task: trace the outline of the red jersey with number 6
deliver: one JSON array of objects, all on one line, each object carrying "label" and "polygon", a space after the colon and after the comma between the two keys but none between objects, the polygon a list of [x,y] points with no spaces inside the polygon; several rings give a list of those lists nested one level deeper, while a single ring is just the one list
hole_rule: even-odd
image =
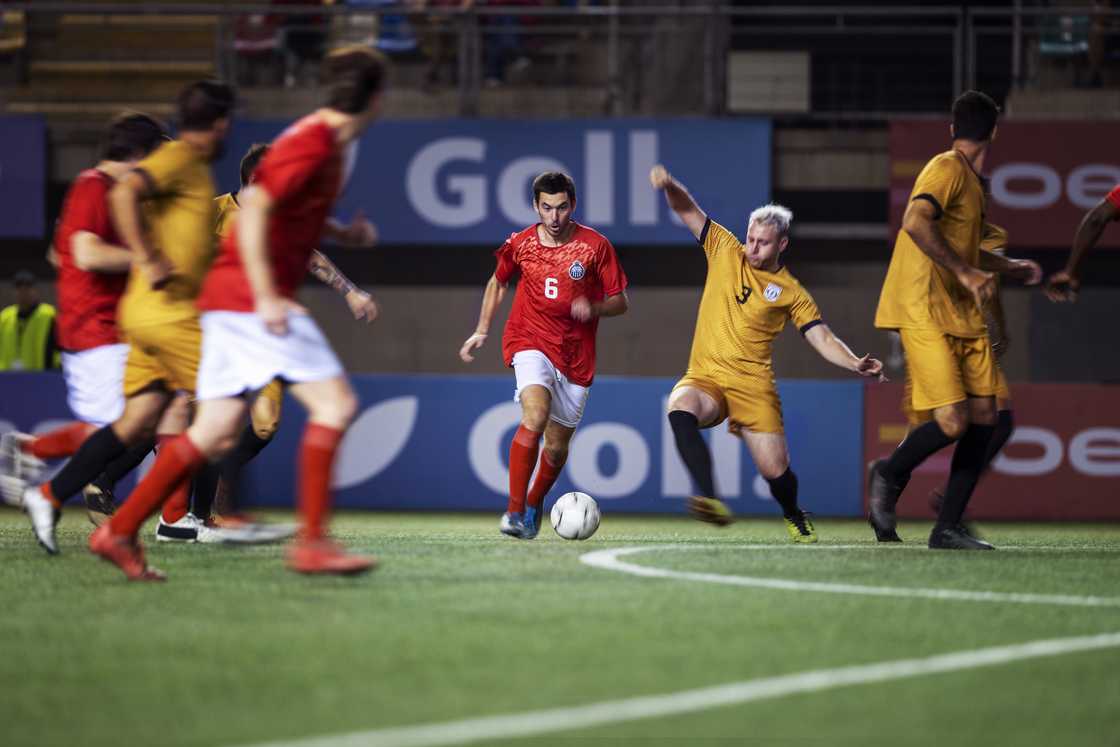
[{"label": "red jersey with number 6", "polygon": [[65,351],[76,352],[120,342],[116,321],[118,304],[127,284],[128,272],[104,273],[82,270],[75,263],[71,244],[74,234],[84,231],[92,233],[110,245],[122,246],[111,223],[107,201],[108,192],[115,183],[112,177],[95,169],[88,169],[78,175],[66,196],[54,237],[54,246],[59,260],[58,294],[59,307],[58,330],[59,346]]},{"label": "red jersey with number 6", "polygon": [[569,241],[558,247],[542,246],[536,224],[512,235],[496,252],[497,261],[496,278],[502,284],[508,283],[517,270],[521,275],[503,337],[503,357],[507,366],[512,364],[513,354],[525,350],[537,350],[545,354],[557,369],[576,385],[590,386],[595,371],[597,316],[586,322],[577,322],[571,315],[572,302],[581,296],[594,303],[623,292],[627,285],[627,280],[613,247],[605,237],[586,226],[573,222],[575,229]]}]

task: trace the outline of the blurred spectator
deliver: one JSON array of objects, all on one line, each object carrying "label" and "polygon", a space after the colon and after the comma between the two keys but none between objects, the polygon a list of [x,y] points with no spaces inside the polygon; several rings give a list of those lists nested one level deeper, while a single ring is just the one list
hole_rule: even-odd
[{"label": "blurred spectator", "polygon": [[236,62],[236,80],[239,85],[246,86],[269,84],[275,85],[279,82],[282,58],[280,52],[280,19],[276,15],[260,13],[238,15],[235,21],[233,44]]},{"label": "blurred spectator", "polygon": [[41,302],[36,277],[30,271],[20,271],[13,277],[16,299],[16,303],[0,311],[0,371],[31,370],[41,370],[60,367],[60,357],[56,341],[55,307]]},{"label": "blurred spectator", "polygon": [[[497,86],[506,82],[508,73],[521,74],[532,64],[524,46],[523,27],[536,19],[530,18],[521,18],[514,14],[483,16],[482,26],[484,59],[484,77],[486,86]],[[547,4],[542,0],[476,0],[479,6],[496,7],[541,6]]]},{"label": "blurred spectator", "polygon": [[[320,14],[283,14],[280,23],[280,50],[284,60],[284,84],[290,88],[298,82],[307,83],[317,78],[319,64],[326,52],[328,26],[325,17]],[[272,0],[273,6],[296,5],[332,5],[334,0]]]}]

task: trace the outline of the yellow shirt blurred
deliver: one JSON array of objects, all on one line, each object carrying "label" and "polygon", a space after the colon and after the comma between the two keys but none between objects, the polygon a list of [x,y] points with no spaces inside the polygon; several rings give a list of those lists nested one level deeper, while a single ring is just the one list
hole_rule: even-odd
[{"label": "yellow shirt blurred", "polygon": [[701,238],[708,263],[708,271],[698,314],[689,363],[689,372],[727,372],[735,374],[755,372],[770,377],[773,341],[790,319],[800,330],[820,320],[820,312],[809,294],[784,266],[774,273],[754,269],[747,263],[740,240],[727,229],[714,221],[709,221]]},{"label": "yellow shirt blurred", "polygon": [[[958,282],[953,274],[930,259],[904,230],[899,230],[875,318],[875,326],[884,329],[928,329],[963,338],[981,337],[986,334],[984,320],[971,294]],[[926,199],[934,205],[936,222],[948,246],[970,265],[978,267],[984,223],[985,195],[981,180],[961,153],[951,150],[933,157],[918,175],[910,199]]]},{"label": "yellow shirt blurred", "polygon": [[225,237],[233,227],[233,220],[240,208],[235,196],[233,193],[226,193],[217,197],[214,201],[216,212],[216,218],[214,228],[214,233],[217,239],[221,239]]},{"label": "yellow shirt blurred", "polygon": [[193,148],[183,141],[171,141],[164,144],[136,166],[149,177],[151,194],[141,203],[152,243],[174,266],[172,279],[159,290],[154,290],[137,268],[133,268],[118,311],[121,327],[154,325],[198,316],[195,302],[202,280],[214,257],[215,191],[208,162]]}]

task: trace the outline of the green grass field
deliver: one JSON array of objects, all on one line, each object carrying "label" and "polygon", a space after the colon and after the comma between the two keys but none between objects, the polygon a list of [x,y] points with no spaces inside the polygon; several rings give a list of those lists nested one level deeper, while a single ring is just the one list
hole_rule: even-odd
[{"label": "green grass field", "polygon": [[[151,561],[171,574],[165,585],[134,585],[84,551],[89,525],[72,509],[59,527],[63,555],[49,558],[35,544],[22,514],[0,511],[0,743],[8,745],[234,745],[303,739],[598,703],[832,668],[1120,631],[1120,526],[986,525],[985,536],[1003,549],[994,553],[937,553],[922,549],[928,526],[903,524],[904,546],[875,546],[865,524],[820,519],[821,546],[790,546],[776,520],[745,521],[721,531],[683,519],[607,517],[590,542],[563,542],[546,527],[536,542],[522,542],[499,536],[496,516],[347,514],[336,520],[336,534],[351,546],[376,553],[384,564],[374,575],[355,579],[306,579],[284,571],[281,547],[149,546]],[[1120,647],[1104,648],[877,682],[857,683],[734,704],[589,726],[563,720],[540,735],[482,736],[475,744],[545,745],[850,744],[1118,745]],[[644,578],[580,563],[581,554],[613,547],[687,545],[620,557],[631,565],[696,573],[839,584],[1097,597],[1099,606],[845,593],[748,587],[673,578]],[[404,741],[375,733],[345,744],[456,744],[464,741]]]}]

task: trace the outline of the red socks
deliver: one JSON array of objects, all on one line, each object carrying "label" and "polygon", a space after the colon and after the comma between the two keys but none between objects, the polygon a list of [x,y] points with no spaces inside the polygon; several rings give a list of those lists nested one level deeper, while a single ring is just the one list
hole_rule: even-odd
[{"label": "red socks", "polygon": [[520,513],[524,511],[530,478],[537,459],[541,433],[534,432],[520,425],[513,438],[510,449],[509,462],[509,498],[507,511],[511,513]]},{"label": "red socks", "polygon": [[547,450],[542,455],[536,476],[527,497],[527,502],[529,506],[539,509],[542,505],[544,498],[552,487],[562,471],[566,459],[561,459],[558,464],[553,464]]},{"label": "red socks", "polygon": [[190,475],[202,465],[206,459],[184,433],[164,443],[151,470],[112,517],[109,524],[111,533],[117,535],[135,536],[141,526],[178,487],[185,491],[189,483]]},{"label": "red socks", "polygon": [[304,522],[302,537],[305,541],[323,539],[324,527],[331,504],[330,484],[332,468],[344,431],[310,422],[305,429],[300,447],[299,462],[299,506]]},{"label": "red socks", "polygon": [[93,426],[84,422],[76,421],[37,437],[20,445],[23,451],[41,459],[53,459],[71,456],[78,450],[87,437],[97,429]]}]

